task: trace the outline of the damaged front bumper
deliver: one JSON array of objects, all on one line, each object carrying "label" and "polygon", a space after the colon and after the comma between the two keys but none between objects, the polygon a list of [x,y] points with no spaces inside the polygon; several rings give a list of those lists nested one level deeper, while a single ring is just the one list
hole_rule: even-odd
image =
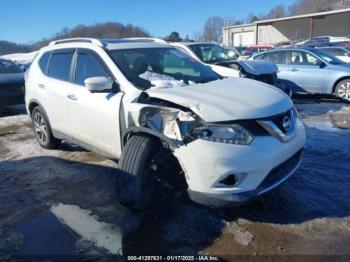
[{"label": "damaged front bumper", "polygon": [[[301,163],[303,149],[305,142],[305,129],[300,121],[296,128],[296,136],[290,142],[283,142],[271,136],[266,136],[256,137],[254,141],[248,146],[240,145],[231,145],[201,140],[197,140],[190,143],[175,150],[174,153],[185,173],[188,186],[189,197],[195,202],[209,206],[216,207],[240,204],[251,200],[275,188],[292,176]],[[228,176],[232,176],[238,174],[243,174],[243,179],[237,183],[232,185],[225,185],[222,183]]]},{"label": "damaged front bumper", "polygon": [[192,201],[209,206],[218,207],[237,205],[243,204],[261,196],[266,193],[271,191],[280,185],[291,177],[300,165],[302,161],[303,149],[299,151],[289,159],[275,168],[268,174],[264,180],[257,189],[239,193],[231,194],[225,194],[205,193],[189,190],[188,191],[189,196]]}]

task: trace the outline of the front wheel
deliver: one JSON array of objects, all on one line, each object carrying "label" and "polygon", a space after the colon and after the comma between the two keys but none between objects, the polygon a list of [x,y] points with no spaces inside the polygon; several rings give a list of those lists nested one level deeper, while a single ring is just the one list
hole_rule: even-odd
[{"label": "front wheel", "polygon": [[150,205],[155,189],[156,181],[155,172],[152,168],[153,159],[155,155],[160,148],[160,144],[158,140],[146,135],[134,135],[128,140],[118,164],[118,166],[120,173],[117,178],[117,197],[120,203],[126,206],[136,209],[145,209]]},{"label": "front wheel", "polygon": [[339,82],[336,87],[335,90],[334,94],[338,97],[345,100],[350,101],[350,79],[346,79],[344,80]]}]

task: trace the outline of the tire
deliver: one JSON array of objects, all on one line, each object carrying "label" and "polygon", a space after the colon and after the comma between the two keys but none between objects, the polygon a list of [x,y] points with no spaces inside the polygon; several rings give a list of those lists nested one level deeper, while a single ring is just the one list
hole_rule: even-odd
[{"label": "tire", "polygon": [[350,79],[347,79],[340,81],[336,86],[335,88],[334,95],[343,100],[350,102]]},{"label": "tire", "polygon": [[31,116],[32,118],[32,123],[35,136],[39,144],[44,148],[49,149],[53,149],[57,148],[60,144],[61,140],[57,139],[53,136],[51,128],[46,114],[42,107],[38,106],[33,109]]},{"label": "tire", "polygon": [[118,164],[119,172],[117,180],[117,198],[121,204],[134,209],[142,210],[148,208],[151,203],[154,194],[156,183],[155,171],[151,169],[151,166],[153,158],[160,148],[160,144],[158,140],[146,135],[134,135],[128,140]]}]

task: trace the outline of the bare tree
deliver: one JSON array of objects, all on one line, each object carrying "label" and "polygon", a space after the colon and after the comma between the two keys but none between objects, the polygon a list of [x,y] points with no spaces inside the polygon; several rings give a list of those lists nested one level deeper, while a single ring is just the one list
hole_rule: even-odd
[{"label": "bare tree", "polygon": [[192,37],[194,41],[204,41],[203,38],[203,33],[200,31],[197,31],[193,32],[193,33]]},{"label": "bare tree", "polygon": [[298,0],[288,8],[291,15],[298,15],[316,12],[320,12],[346,8],[350,7],[350,0]]},{"label": "bare tree", "polygon": [[284,5],[277,5],[277,6],[271,9],[264,17],[265,19],[269,19],[280,18],[287,16],[286,9]]},{"label": "bare tree", "polygon": [[223,22],[223,18],[221,17],[216,16],[208,18],[204,26],[203,31],[203,35],[204,41],[210,42],[212,41],[217,42],[221,42],[222,40],[222,28],[224,23]]}]

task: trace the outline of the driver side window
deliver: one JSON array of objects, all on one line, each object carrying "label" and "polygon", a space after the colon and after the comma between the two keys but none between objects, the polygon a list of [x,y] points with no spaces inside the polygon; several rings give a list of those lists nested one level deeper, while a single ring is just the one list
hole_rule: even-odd
[{"label": "driver side window", "polygon": [[84,82],[87,78],[96,77],[104,77],[111,78],[109,73],[105,68],[103,64],[98,60],[96,56],[93,55],[88,52],[85,52],[79,51],[77,59],[76,67],[75,82],[78,85],[84,86]]}]

